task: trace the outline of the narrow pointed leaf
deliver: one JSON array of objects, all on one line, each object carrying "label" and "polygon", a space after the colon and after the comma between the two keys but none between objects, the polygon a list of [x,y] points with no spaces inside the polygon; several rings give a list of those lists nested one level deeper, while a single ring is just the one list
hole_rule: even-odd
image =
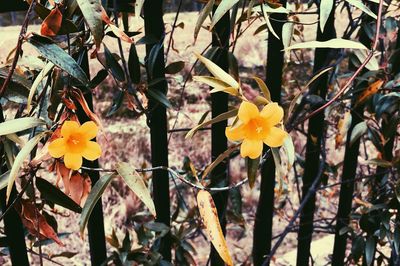
[{"label": "narrow pointed leaf", "polygon": [[130,48],[128,63],[129,73],[133,83],[135,84],[139,84],[141,79],[140,64],[135,44],[132,44]]},{"label": "narrow pointed leaf", "polygon": [[99,1],[97,0],[76,0],[82,12],[84,18],[92,34],[95,41],[96,47],[99,48],[102,41],[103,35],[103,26],[102,13],[103,9]]},{"label": "narrow pointed leaf", "polygon": [[121,162],[117,164],[116,169],[118,173],[123,179],[128,186],[141,200],[149,209],[153,216],[156,217],[156,213],[154,203],[151,197],[149,190],[145,184],[141,175],[132,167],[127,163]]},{"label": "narrow pointed leaf", "polygon": [[229,87],[230,87],[230,85],[219,79],[214,77],[204,76],[194,76],[193,79],[195,81],[204,83],[216,89],[223,89]]},{"label": "narrow pointed leaf", "polygon": [[27,102],[27,111],[30,112],[31,110],[31,106],[33,97],[39,85],[48,74],[53,69],[54,65],[52,62],[48,62],[38,75],[33,83],[31,88],[29,94]]},{"label": "narrow pointed leaf", "polygon": [[27,129],[33,128],[39,126],[44,125],[47,123],[43,120],[38,118],[32,117],[25,117],[23,118],[19,118],[11,120],[10,120],[0,123],[0,136],[8,135],[14,133],[26,130]]},{"label": "narrow pointed leaf", "polygon": [[212,119],[204,122],[191,129],[186,135],[185,138],[191,138],[199,129],[212,124],[215,123],[219,123],[217,122],[223,121],[232,117],[236,116],[238,112],[238,109],[234,109],[223,113]]},{"label": "narrow pointed leaf", "polygon": [[215,77],[228,84],[232,87],[235,88],[239,88],[239,83],[231,76],[222,69],[220,67],[210,60],[204,57],[199,54],[195,54],[198,58],[207,68]]},{"label": "narrow pointed leaf", "polygon": [[338,49],[342,48],[355,49],[361,49],[368,50],[368,48],[362,44],[354,41],[337,38],[336,39],[332,39],[327,41],[312,41],[294,44],[284,49],[286,50],[301,49],[310,48],[331,48]]},{"label": "narrow pointed leaf", "polygon": [[377,19],[377,15],[372,12],[367,6],[363,4],[361,0],[346,0],[347,2],[356,7],[373,18],[376,19]]},{"label": "narrow pointed leaf", "polygon": [[239,0],[222,0],[218,6],[218,7],[214,13],[213,15],[211,24],[210,29],[212,29],[218,22],[235,4],[239,2]]},{"label": "narrow pointed leaf", "polygon": [[320,8],[319,23],[320,28],[321,32],[323,32],[327,21],[332,10],[334,2],[333,0],[321,0]]},{"label": "narrow pointed leaf", "polygon": [[106,188],[114,177],[117,175],[113,174],[110,174],[108,175],[102,176],[95,184],[92,188],[84,205],[81,213],[79,225],[81,238],[83,238],[83,234],[91,214],[97,202],[101,197]]},{"label": "narrow pointed leaf", "polygon": [[42,178],[37,177],[36,180],[36,185],[38,189],[41,193],[42,198],[46,199],[52,202],[61,206],[77,213],[81,213],[82,212],[82,208],[73,200],[59,189],[46,180]]},{"label": "narrow pointed leaf", "polygon": [[367,123],[365,121],[358,123],[352,130],[350,140],[350,146],[352,146],[355,142],[358,139],[367,132],[368,128]]},{"label": "narrow pointed leaf", "polygon": [[247,174],[249,182],[249,185],[251,189],[253,188],[256,180],[258,169],[260,162],[260,158],[252,159],[251,159],[247,157],[246,159],[247,167]]},{"label": "narrow pointed leaf", "polygon": [[195,27],[194,34],[194,40],[195,42],[197,38],[202,25],[208,16],[212,11],[214,4],[215,4],[215,0],[210,0],[201,11],[199,14]]},{"label": "narrow pointed leaf", "polygon": [[37,135],[27,142],[26,144],[20,151],[16,157],[12,166],[8,180],[8,182],[6,194],[6,202],[8,202],[12,189],[14,183],[16,178],[17,178],[19,171],[22,166],[24,161],[29,155],[33,149],[39,142],[48,132],[44,132]]},{"label": "narrow pointed leaf", "polygon": [[263,80],[255,76],[253,78],[257,83],[261,91],[264,95],[265,98],[270,102],[271,102],[271,95],[269,89]]},{"label": "narrow pointed leaf", "polygon": [[59,67],[66,72],[79,81],[84,85],[89,87],[89,81],[85,73],[82,69],[72,57],[61,48],[49,39],[45,37],[37,35],[32,35],[28,40],[39,52],[40,54],[55,65]]},{"label": "narrow pointed leaf", "polygon": [[202,190],[197,193],[197,201],[200,214],[204,225],[206,229],[205,231],[208,238],[210,240],[220,256],[224,261],[229,266],[233,265],[232,259],[229,252],[220,224],[216,208],[213,200],[211,195],[208,191]]}]

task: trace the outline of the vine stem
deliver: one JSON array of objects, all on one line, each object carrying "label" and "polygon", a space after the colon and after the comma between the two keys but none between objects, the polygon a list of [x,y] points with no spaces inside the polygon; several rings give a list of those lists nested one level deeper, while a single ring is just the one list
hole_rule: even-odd
[{"label": "vine stem", "polygon": [[[135,171],[140,172],[149,172],[161,170],[169,172],[173,178],[177,178],[178,179],[182,182],[190,186],[191,187],[201,190],[206,190],[212,192],[217,192],[230,190],[239,187],[248,182],[248,178],[246,178],[232,185],[223,187],[215,187],[211,188],[205,187],[204,186],[200,184],[196,184],[191,182],[185,178],[183,176],[173,169],[169,167],[163,166],[156,166],[158,167],[148,168],[141,168],[135,169]],[[86,167],[82,166],[81,169],[92,171],[107,172],[113,173],[111,172],[117,173],[117,171],[113,169],[93,168]]]},{"label": "vine stem", "polygon": [[10,82],[18,62],[20,54],[21,54],[23,41],[25,39],[25,35],[27,30],[30,15],[35,5],[36,1],[37,0],[32,0],[29,7],[20,30],[19,36],[15,52],[15,56],[14,56],[12,64],[8,74],[0,90],[0,99],[2,98],[8,85]]}]

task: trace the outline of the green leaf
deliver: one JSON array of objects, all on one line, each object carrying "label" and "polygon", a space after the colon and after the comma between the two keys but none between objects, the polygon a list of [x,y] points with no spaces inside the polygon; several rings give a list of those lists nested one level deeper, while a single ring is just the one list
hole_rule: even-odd
[{"label": "green leaf", "polygon": [[133,83],[135,84],[139,84],[141,79],[140,64],[135,44],[132,44],[130,48],[128,63],[129,73]]},{"label": "green leaf", "polygon": [[[369,70],[372,71],[378,71],[379,69],[379,62],[376,56],[372,56],[368,62],[365,67]],[[364,62],[366,59],[368,55],[368,51],[364,50],[354,50],[354,53],[360,62]]]},{"label": "green leaf", "polygon": [[284,48],[286,48],[290,46],[292,38],[293,38],[294,23],[290,22],[286,22],[282,27],[282,41]]},{"label": "green leaf", "polygon": [[270,102],[272,102],[271,97],[270,91],[269,90],[267,86],[263,80],[255,76],[253,78],[257,83],[261,91],[264,95],[265,98]]},{"label": "green leaf", "polygon": [[0,175],[0,190],[4,189],[7,186],[10,172],[10,170],[9,170],[4,173]]},{"label": "green leaf", "polygon": [[46,180],[42,178],[38,177],[36,177],[36,185],[41,194],[42,197],[52,202],[61,206],[77,213],[81,213],[82,209],[78,204],[59,189]]},{"label": "green leaf", "polygon": [[[163,40],[165,39],[163,39],[158,42],[158,43],[154,45],[150,51],[147,62],[148,70],[150,78],[153,78],[154,74],[154,70],[159,66],[155,66],[157,59],[163,51],[164,46],[163,45]],[[162,60],[164,60],[163,58]]]},{"label": "green leaf", "polygon": [[39,142],[48,132],[43,132],[30,139],[17,155],[12,166],[8,180],[6,195],[6,202],[8,202],[12,189],[13,185],[21,167],[22,167],[24,161],[30,154],[33,149]]},{"label": "green leaf", "polygon": [[262,9],[264,18],[265,18],[267,27],[268,27],[269,32],[273,34],[277,39],[281,39],[279,37],[273,28],[271,23],[269,17],[267,10],[268,5],[264,5]]},{"label": "green leaf", "polygon": [[211,30],[218,22],[233,6],[239,2],[239,0],[222,0],[218,6],[218,7],[214,13],[212,19],[210,29]]},{"label": "green leaf", "polygon": [[321,0],[320,7],[319,25],[322,33],[324,30],[324,28],[331,12],[334,5],[334,1],[332,0]]},{"label": "green leaf", "polygon": [[215,77],[228,84],[232,87],[235,88],[239,88],[239,83],[231,76],[222,69],[220,67],[210,60],[204,57],[199,54],[196,54],[197,57]]},{"label": "green leaf", "polygon": [[365,241],[363,236],[356,236],[352,239],[352,243],[351,252],[352,256],[355,262],[357,263],[362,255],[365,247]]},{"label": "green leaf", "polygon": [[44,120],[38,118],[32,117],[25,117],[23,118],[19,118],[11,120],[8,120],[4,122],[0,123],[0,136],[2,136],[22,131],[39,126],[44,125],[46,124]]},{"label": "green leaf", "polygon": [[327,41],[313,41],[298,43],[290,46],[284,49],[285,50],[301,49],[310,48],[331,48],[338,49],[342,48],[355,49],[363,49],[368,50],[368,48],[362,44],[354,41],[337,38],[336,39],[332,39]]},{"label": "green leaf", "polygon": [[371,236],[368,236],[365,246],[365,256],[366,262],[368,266],[372,265],[372,262],[374,258],[375,249],[376,241],[374,236],[370,235]]},{"label": "green leaf", "polygon": [[153,216],[156,217],[156,213],[154,203],[151,197],[149,190],[145,184],[141,175],[137,173],[137,171],[127,163],[123,162],[119,162],[116,167],[116,170],[123,179],[128,186],[141,200],[149,209]]},{"label": "green leaf", "polygon": [[40,53],[44,57],[55,65],[59,67],[66,72],[79,81],[85,86],[89,87],[89,81],[85,73],[82,69],[73,58],[57,45],[47,38],[39,35],[32,35],[28,40]]},{"label": "green leaf", "polygon": [[247,18],[249,19],[251,16],[253,7],[258,3],[258,0],[250,0],[249,5],[248,3]]},{"label": "green leaf", "polygon": [[194,41],[196,41],[200,30],[202,25],[210,13],[212,12],[214,4],[215,4],[215,0],[210,0],[201,11],[198,16],[198,18],[195,26],[194,35]]},{"label": "green leaf", "polygon": [[283,147],[286,152],[287,157],[288,161],[288,170],[290,170],[293,165],[295,161],[295,155],[296,157],[295,150],[292,138],[288,133],[288,135],[284,142]]},{"label": "green leaf", "polygon": [[149,88],[147,91],[148,95],[159,102],[167,108],[171,108],[172,106],[170,102],[164,93],[156,89]]},{"label": "green leaf", "polygon": [[212,124],[215,123],[217,123],[228,119],[237,115],[238,111],[238,109],[233,109],[231,110],[226,112],[219,115],[212,119],[202,123],[193,128],[186,134],[185,138],[191,138],[199,129]]},{"label": "green leaf", "polygon": [[30,112],[31,110],[31,105],[33,97],[39,85],[42,81],[50,72],[54,67],[54,65],[52,62],[48,62],[35,79],[30,90],[27,102],[27,111]]},{"label": "green leaf", "polygon": [[179,72],[184,68],[185,64],[186,63],[182,61],[178,61],[170,64],[166,67],[165,72],[167,74],[175,74]]},{"label": "green leaf", "polygon": [[356,7],[373,18],[376,19],[377,19],[377,16],[366,6],[361,2],[363,1],[357,0],[346,0],[347,2]]},{"label": "green leaf", "polygon": [[[399,203],[400,203],[400,180],[398,180],[395,187],[395,191],[396,197]],[[0,179],[1,181],[1,177]]]},{"label": "green leaf", "polygon": [[90,216],[97,202],[101,197],[106,188],[111,181],[117,175],[113,174],[109,174],[109,175],[102,176],[95,184],[92,188],[84,205],[82,209],[82,213],[81,213],[79,225],[80,227],[80,233],[81,237],[82,237]]},{"label": "green leaf", "polygon": [[260,162],[260,157],[259,157],[255,159],[251,159],[247,157],[246,158],[247,170],[247,174],[249,182],[249,185],[251,189],[253,188],[255,183],[259,166]]},{"label": "green leaf", "polygon": [[273,156],[275,167],[276,177],[280,179],[284,176],[284,173],[281,164],[281,158],[279,150],[279,148],[271,148],[271,152]]},{"label": "green leaf", "polygon": [[[25,103],[29,93],[29,90],[32,85],[32,83],[25,77],[15,72],[14,72],[11,78],[11,80],[5,92],[4,97],[10,100],[11,101],[18,103]],[[9,73],[9,72],[8,68],[3,67],[5,68],[0,68],[0,86],[2,86]]]},{"label": "green leaf", "polygon": [[110,69],[112,73],[112,74],[117,80],[121,81],[121,82],[125,80],[125,75],[123,70],[121,66],[118,61],[106,46],[104,45],[105,56],[106,62],[106,68]]},{"label": "green leaf", "polygon": [[392,167],[392,163],[388,161],[382,159],[374,158],[376,159],[371,159],[366,161],[365,164],[371,164],[379,166],[384,168],[388,168]]},{"label": "green leaf", "polygon": [[97,0],[76,0],[87,24],[94,38],[96,47],[99,48],[102,41],[103,35],[103,30],[102,11],[102,7],[99,1]]},{"label": "green leaf", "polygon": [[138,17],[140,16],[145,0],[136,0],[135,3],[135,16]]},{"label": "green leaf", "polygon": [[357,140],[363,135],[367,132],[368,127],[366,122],[364,121],[359,123],[352,129],[350,140],[350,146],[352,146],[355,142]]},{"label": "green leaf", "polygon": [[228,87],[230,87],[230,85],[219,79],[214,77],[206,76],[194,76],[193,79],[195,81],[204,83],[214,88],[219,89],[224,89]]}]

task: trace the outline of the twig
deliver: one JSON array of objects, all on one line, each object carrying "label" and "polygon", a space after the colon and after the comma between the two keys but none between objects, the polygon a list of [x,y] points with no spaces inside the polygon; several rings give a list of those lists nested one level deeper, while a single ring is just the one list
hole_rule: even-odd
[{"label": "twig", "polygon": [[379,0],[379,6],[376,25],[376,31],[373,43],[371,50],[366,58],[363,62],[354,73],[351,77],[335,96],[326,103],[312,112],[304,118],[300,120],[297,124],[300,124],[304,122],[322,111],[328,107],[337,100],[340,96],[344,94],[348,88],[359,74],[362,70],[368,63],[373,56],[374,53],[377,47],[379,40],[379,35],[381,24],[382,13],[383,5],[383,0]]},{"label": "twig", "polygon": [[32,177],[30,177],[30,178],[23,188],[22,189],[14,199],[7,207],[5,211],[4,211],[0,217],[0,221],[2,221],[11,208],[20,200],[32,181]]},{"label": "twig", "polygon": [[[161,170],[169,172],[173,178],[177,178],[178,179],[182,182],[190,186],[191,187],[202,190],[206,190],[212,192],[226,191],[229,190],[239,187],[248,182],[248,178],[246,178],[242,180],[235,184],[223,187],[215,187],[211,188],[205,187],[200,184],[195,184],[186,179],[181,175],[170,167],[162,166],[157,166],[159,167],[147,168],[142,168],[134,169],[138,172],[149,172]],[[82,166],[81,169],[92,171],[107,172],[114,172],[116,173],[117,171],[113,169],[94,168],[86,167]]]},{"label": "twig", "polygon": [[166,60],[168,57],[168,55],[172,44],[174,32],[175,32],[177,21],[181,10],[182,2],[184,1],[180,0],[176,14],[172,27],[171,33],[170,34],[170,38],[168,44],[167,50],[165,56]]},{"label": "twig", "polygon": [[315,193],[316,193],[318,184],[319,184],[322,177],[325,162],[322,159],[319,165],[319,170],[317,176],[311,186],[307,193],[304,197],[301,203],[301,204],[296,212],[285,229],[279,237],[277,241],[271,250],[270,254],[267,256],[262,265],[263,266],[268,266],[273,256],[276,252],[279,247],[282,243],[285,237],[290,231],[298,217],[307,203],[311,196]]},{"label": "twig", "polygon": [[[133,92],[133,96],[141,112],[144,112],[147,116],[147,113],[140,100],[137,95],[137,91],[133,86],[132,80],[129,73],[126,60],[124,54],[122,44],[122,42],[120,38],[117,38],[117,39],[119,50],[120,55],[123,67],[124,72],[127,80],[128,91],[132,91]],[[118,27],[118,12],[114,12],[115,20],[114,19],[116,27]],[[115,2],[114,0],[114,4],[115,6]]]},{"label": "twig", "polygon": [[15,56],[14,56],[12,64],[7,77],[2,86],[0,90],[0,99],[2,98],[5,92],[6,88],[11,80],[22,50],[22,44],[25,37],[25,33],[26,33],[29,21],[30,13],[31,13],[36,2],[36,0],[32,0],[29,7],[22,25],[18,40],[17,45],[15,52]]}]

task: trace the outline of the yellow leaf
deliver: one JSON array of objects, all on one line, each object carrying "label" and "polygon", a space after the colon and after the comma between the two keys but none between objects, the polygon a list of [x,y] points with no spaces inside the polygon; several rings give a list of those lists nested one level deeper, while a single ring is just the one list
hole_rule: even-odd
[{"label": "yellow leaf", "polygon": [[233,263],[222,231],[219,220],[216,208],[213,200],[209,192],[204,190],[200,190],[197,195],[197,201],[200,214],[204,225],[206,229],[206,234],[221,257],[227,265],[233,265]]},{"label": "yellow leaf", "polygon": [[225,88],[215,88],[210,91],[210,93],[224,92],[230,94],[234,96],[238,96],[239,94],[237,89],[231,87],[227,87]]},{"label": "yellow leaf", "polygon": [[235,88],[239,88],[239,83],[231,76],[222,69],[220,67],[210,60],[196,53],[196,55],[198,58],[207,68],[215,77],[228,84],[232,87]]}]

